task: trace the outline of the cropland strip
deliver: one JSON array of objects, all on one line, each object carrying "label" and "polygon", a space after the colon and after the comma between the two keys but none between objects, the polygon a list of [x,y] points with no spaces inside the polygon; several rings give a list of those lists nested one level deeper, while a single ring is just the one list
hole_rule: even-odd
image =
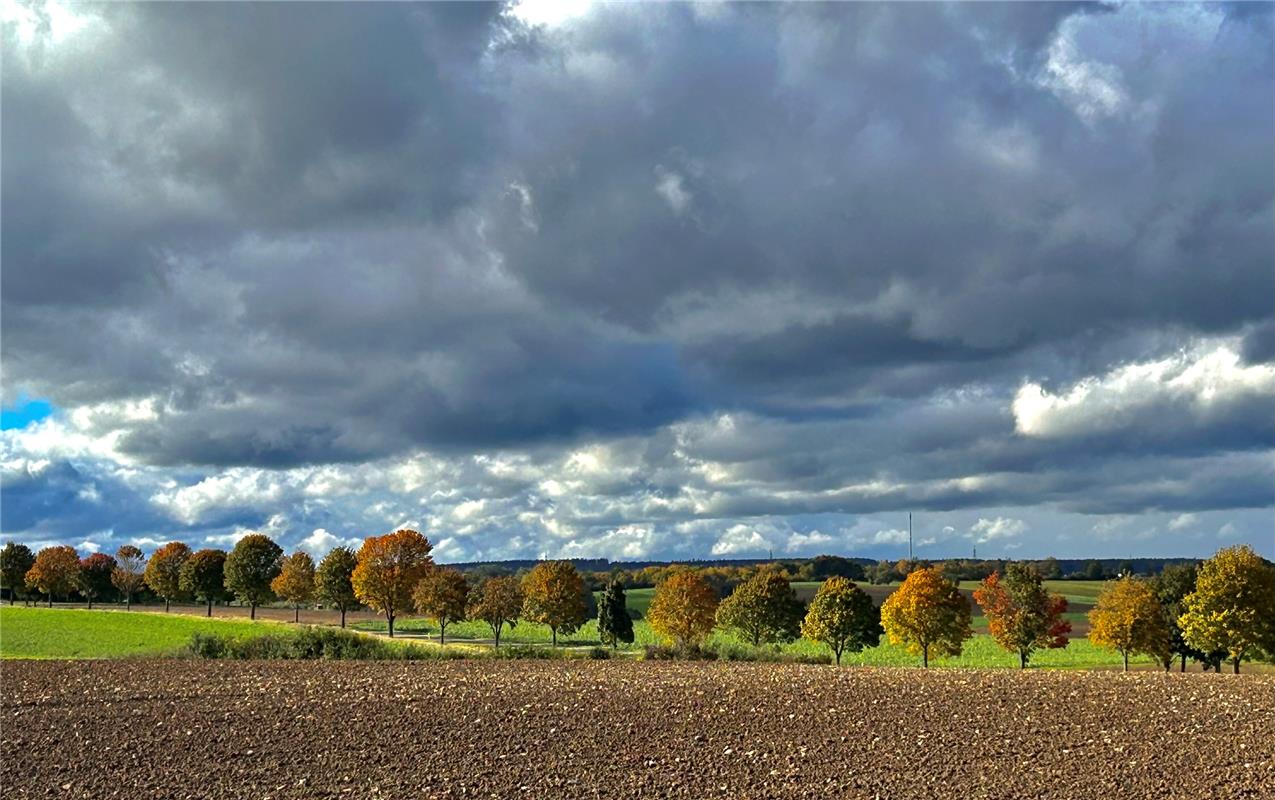
[{"label": "cropland strip", "polygon": [[358,798],[421,797],[885,797],[1238,798],[1270,797],[1275,778],[1275,680],[1268,676],[863,669],[779,665],[600,662],[440,662],[406,664],[339,662],[219,662],[171,661],[7,662],[3,666],[0,780],[6,797]]}]

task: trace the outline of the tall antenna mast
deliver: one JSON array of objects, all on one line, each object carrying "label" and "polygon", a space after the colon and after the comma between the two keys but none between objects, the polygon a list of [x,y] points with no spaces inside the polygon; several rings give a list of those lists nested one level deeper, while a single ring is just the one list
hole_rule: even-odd
[{"label": "tall antenna mast", "polygon": [[908,515],[909,557],[909,561],[913,561],[913,545],[912,522],[912,514],[910,511]]}]

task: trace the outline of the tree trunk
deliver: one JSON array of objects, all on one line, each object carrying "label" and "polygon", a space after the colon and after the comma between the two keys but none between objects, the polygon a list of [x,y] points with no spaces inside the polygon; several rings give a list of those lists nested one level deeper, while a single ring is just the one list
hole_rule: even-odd
[{"label": "tree trunk", "polygon": [[923,664],[923,668],[928,668],[928,645],[922,645]]},{"label": "tree trunk", "polygon": [[1123,661],[1123,671],[1128,672],[1128,651],[1122,651]]},{"label": "tree trunk", "polygon": [[1028,662],[1028,657],[1026,653],[1027,652],[1019,651],[1020,661],[1020,669],[1025,670]]},{"label": "tree trunk", "polygon": [[557,647],[556,638],[556,628],[551,628],[552,647]]},{"label": "tree trunk", "polygon": [[388,634],[390,638],[394,638],[394,616],[388,613],[387,614],[388,630]]},{"label": "tree trunk", "polygon": [[834,651],[835,664],[838,666],[840,665],[841,654],[842,656],[841,650],[838,649]]},{"label": "tree trunk", "polygon": [[87,606],[88,610],[92,610],[92,598],[90,597],[88,598],[87,599]]},{"label": "tree trunk", "polygon": [[256,601],[250,603],[250,620],[255,620]]},{"label": "tree trunk", "polygon": [[211,618],[211,614],[213,603],[212,598],[208,598],[206,602],[206,616]]},{"label": "tree trunk", "polygon": [[440,646],[443,646],[445,643],[445,631],[446,623],[440,618]]},{"label": "tree trunk", "polygon": [[126,594],[126,611],[131,611],[131,594]]},{"label": "tree trunk", "polygon": [[294,606],[294,624],[299,624],[299,610],[300,606]]},{"label": "tree trunk", "polygon": [[51,592],[48,595],[48,608],[52,609],[53,605],[53,600]]},{"label": "tree trunk", "polygon": [[1233,668],[1233,673],[1237,675],[1240,674],[1240,658],[1237,657],[1232,660]]},{"label": "tree trunk", "polygon": [[341,628],[345,628],[346,624],[346,611],[343,606],[341,609]]},{"label": "tree trunk", "polygon": [[165,597],[165,613],[168,613],[170,609],[170,601],[168,597]]},{"label": "tree trunk", "polygon": [[1186,669],[1187,656],[1183,653],[1181,656],[1180,668],[1180,672],[1185,673]]},{"label": "tree trunk", "polygon": [[498,648],[500,643],[501,628],[497,626],[493,626],[495,644],[494,642],[494,648]]}]

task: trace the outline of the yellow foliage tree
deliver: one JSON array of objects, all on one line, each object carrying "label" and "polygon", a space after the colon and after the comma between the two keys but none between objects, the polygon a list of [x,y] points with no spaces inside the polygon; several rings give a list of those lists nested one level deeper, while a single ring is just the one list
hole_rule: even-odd
[{"label": "yellow foliage tree", "polygon": [[899,588],[888,597],[881,607],[881,623],[891,643],[905,645],[910,653],[922,655],[922,665],[927,667],[931,654],[957,656],[961,653],[964,641],[972,636],[970,603],[960,591],[956,584],[943,577],[941,567],[914,569]]},{"label": "yellow foliage tree", "polygon": [[657,586],[647,614],[648,623],[655,632],[672,640],[681,647],[697,644],[713,630],[718,599],[710,584],[694,572],[684,569],[673,573]]},{"label": "yellow foliage tree", "polygon": [[299,608],[313,603],[316,588],[315,577],[315,567],[312,557],[304,551],[298,551],[282,559],[280,572],[271,582],[271,590],[280,598],[294,606],[294,622],[299,622]]},{"label": "yellow foliage tree", "polygon": [[1241,661],[1263,647],[1275,654],[1275,568],[1265,562],[1248,545],[1223,549],[1201,565],[1194,590],[1183,599],[1184,612],[1178,620],[1185,643],[1202,652],[1225,651],[1232,662],[1234,672],[1239,673]]},{"label": "yellow foliage tree", "polygon": [[523,617],[531,621],[546,625],[551,629],[552,644],[555,648],[558,632],[572,634],[588,619],[588,609],[584,594],[585,590],[583,578],[573,564],[568,561],[552,561],[538,563],[522,580],[521,588],[524,600]]},{"label": "yellow foliage tree", "polygon": [[404,529],[381,536],[366,538],[357,555],[357,564],[351,576],[351,580],[357,600],[385,615],[390,637],[394,635],[394,622],[398,612],[411,606],[413,591],[432,563],[430,542],[416,530]]},{"label": "yellow foliage tree", "polygon": [[1091,628],[1088,638],[1095,645],[1120,652],[1123,658],[1124,671],[1128,671],[1129,655],[1139,653],[1153,656],[1161,662],[1171,654],[1172,645],[1169,630],[1159,601],[1151,585],[1130,575],[1107,584],[1098,596],[1095,606],[1088,614]]}]

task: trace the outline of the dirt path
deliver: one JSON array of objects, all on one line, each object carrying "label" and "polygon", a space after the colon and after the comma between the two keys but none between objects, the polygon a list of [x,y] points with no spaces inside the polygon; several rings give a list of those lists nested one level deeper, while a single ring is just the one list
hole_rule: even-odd
[{"label": "dirt path", "polygon": [[1265,676],[843,669],[783,665],[602,662],[451,662],[402,664],[295,662],[112,661],[4,663],[0,779],[6,797],[357,798],[420,797],[727,797],[1134,798],[1270,798],[1275,780],[1275,679]]}]

